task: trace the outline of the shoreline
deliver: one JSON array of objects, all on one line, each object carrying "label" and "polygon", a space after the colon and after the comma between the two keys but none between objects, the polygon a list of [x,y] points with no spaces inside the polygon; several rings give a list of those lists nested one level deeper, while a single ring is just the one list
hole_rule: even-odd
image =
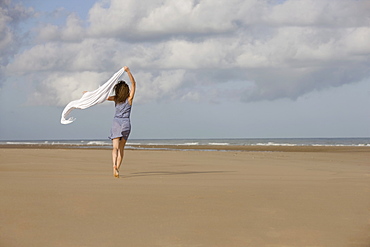
[{"label": "shoreline", "polygon": [[[140,151],[170,151],[174,150],[183,151],[226,151],[249,152],[370,152],[370,146],[334,146],[324,145],[320,146],[316,145],[315,146],[303,145],[298,146],[268,145],[126,145],[125,150]],[[0,144],[0,149],[79,149],[83,150],[87,149],[104,150],[108,150],[112,148],[110,146],[88,145],[50,144]]]}]

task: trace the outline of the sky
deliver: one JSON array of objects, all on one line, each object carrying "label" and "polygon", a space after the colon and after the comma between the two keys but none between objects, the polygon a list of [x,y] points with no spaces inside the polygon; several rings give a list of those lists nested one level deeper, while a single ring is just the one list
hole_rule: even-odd
[{"label": "sky", "polygon": [[[129,67],[137,82],[137,89],[131,116],[132,128],[131,139],[210,138],[301,138],[370,137],[370,0],[168,0],[53,0],[0,0],[0,140],[106,139],[109,134],[115,107],[110,101],[84,110],[74,110],[70,115],[78,119],[70,125],[60,125],[61,112],[68,103],[81,97],[81,91],[97,89],[124,65]],[[130,81],[125,74],[122,79]]]}]

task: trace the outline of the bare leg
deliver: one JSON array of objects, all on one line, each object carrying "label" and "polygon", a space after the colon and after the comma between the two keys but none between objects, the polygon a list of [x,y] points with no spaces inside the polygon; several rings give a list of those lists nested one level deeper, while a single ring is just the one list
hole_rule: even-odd
[{"label": "bare leg", "polygon": [[123,139],[121,140],[120,141],[119,146],[119,150],[117,160],[117,170],[119,170],[123,160],[124,154],[124,149],[126,142],[127,141]]},{"label": "bare leg", "polygon": [[124,153],[124,149],[126,142],[126,140],[122,139],[121,141],[120,138],[116,138],[112,140],[113,144],[112,156],[113,164],[113,169],[114,175],[115,177],[119,177],[119,169],[121,165],[123,159]]},{"label": "bare leg", "polygon": [[116,178],[117,176],[117,160],[119,149],[119,142],[120,142],[119,138],[116,138],[112,140],[113,148],[112,153],[113,169],[113,174]]}]

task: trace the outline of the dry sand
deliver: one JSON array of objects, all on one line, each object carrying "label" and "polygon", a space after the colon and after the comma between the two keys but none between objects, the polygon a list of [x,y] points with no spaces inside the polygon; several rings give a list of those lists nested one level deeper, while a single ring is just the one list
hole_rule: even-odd
[{"label": "dry sand", "polygon": [[244,246],[289,247],[293,246],[328,247],[370,247],[370,148],[353,148],[330,150],[307,150],[287,149],[283,152],[262,152],[150,151],[126,151],[120,179],[113,178],[111,168],[111,150],[73,149],[42,149],[0,148],[0,247],[64,246],[117,246],[222,247]]}]

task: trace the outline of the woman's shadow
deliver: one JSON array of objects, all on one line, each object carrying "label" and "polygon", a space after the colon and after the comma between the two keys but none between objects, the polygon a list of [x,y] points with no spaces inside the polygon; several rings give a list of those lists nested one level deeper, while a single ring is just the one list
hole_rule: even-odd
[{"label": "woman's shadow", "polygon": [[163,176],[178,175],[182,175],[201,174],[212,174],[229,173],[233,171],[149,171],[145,172],[138,172],[132,173],[123,177],[128,178],[137,177],[150,176]]}]

